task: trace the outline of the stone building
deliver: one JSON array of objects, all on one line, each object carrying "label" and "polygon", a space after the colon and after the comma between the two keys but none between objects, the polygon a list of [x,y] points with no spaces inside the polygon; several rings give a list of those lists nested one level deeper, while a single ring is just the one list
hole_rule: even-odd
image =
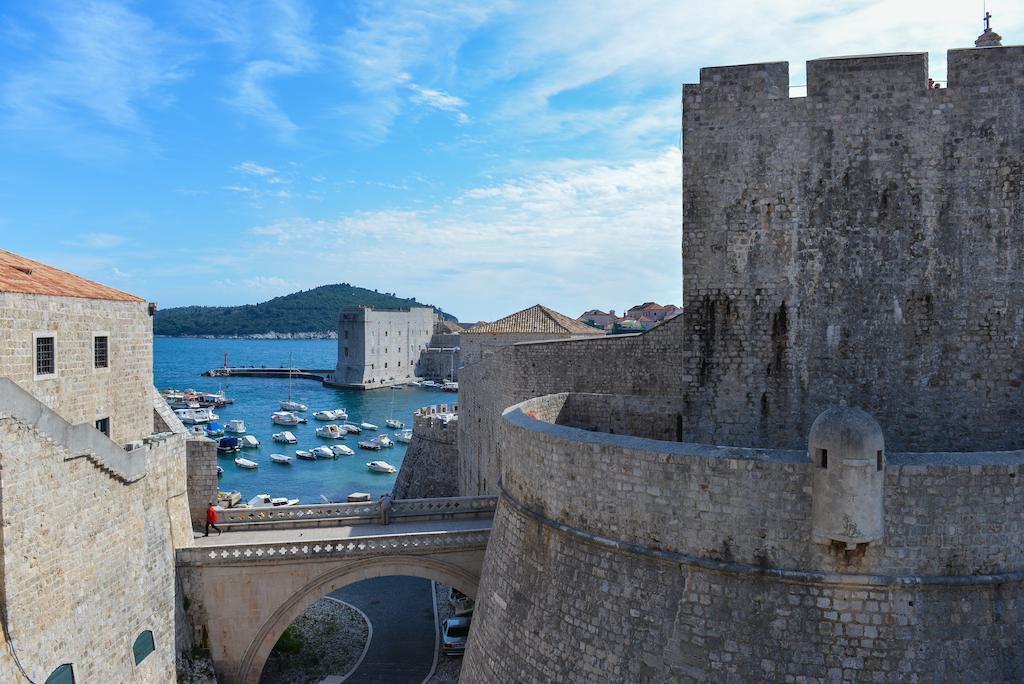
[{"label": "stone building", "polygon": [[538,304],[490,323],[479,324],[462,332],[462,356],[464,365],[480,362],[482,358],[496,350],[506,346],[522,342],[585,338],[603,335],[604,331],[590,326],[544,306]]},{"label": "stone building", "polygon": [[364,306],[344,306],[339,314],[338,359],[335,372],[327,378],[324,384],[347,389],[375,389],[405,383],[416,378],[416,367],[422,351],[427,348],[434,333],[435,312],[429,307],[414,307],[402,309],[376,309]]},{"label": "stone building", "polygon": [[148,303],[142,299],[0,249],[0,485],[2,532],[0,587],[4,648],[0,650],[0,681],[148,682],[175,682],[175,548],[193,544],[186,489],[186,431],[153,388],[151,315]]},{"label": "stone building", "polygon": [[459,368],[462,364],[461,353],[461,333],[464,329],[454,322],[438,317],[435,322],[434,332],[426,348],[422,350],[416,368],[416,375],[421,378],[440,382],[447,381],[458,381]]},{"label": "stone building", "polygon": [[927,54],[913,53],[814,60],[807,64],[807,97],[790,98],[788,63],[707,68],[683,90],[683,313],[640,335],[513,345],[463,369],[459,428],[460,492],[500,494],[464,668],[464,681],[1020,681],[1024,676],[1024,505],[1019,474],[1024,455],[1024,46],[950,50],[947,89],[928,88]]}]

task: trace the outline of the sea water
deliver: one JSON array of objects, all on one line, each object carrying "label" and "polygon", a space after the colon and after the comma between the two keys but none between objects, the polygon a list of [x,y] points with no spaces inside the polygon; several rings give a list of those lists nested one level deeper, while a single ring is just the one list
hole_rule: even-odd
[{"label": "sea water", "polygon": [[[392,488],[397,475],[369,472],[365,463],[382,459],[400,469],[408,445],[397,442],[395,447],[374,451],[359,449],[357,442],[381,433],[393,436],[394,431],[384,426],[385,419],[394,416],[411,428],[414,410],[426,405],[458,402],[457,395],[414,387],[360,391],[339,390],[324,387],[319,381],[293,378],[291,382],[292,399],[308,405],[307,424],[282,426],[271,423],[271,414],[279,409],[279,401],[288,399],[288,378],[202,377],[201,372],[223,366],[225,352],[230,366],[287,367],[290,359],[294,368],[329,369],[336,365],[337,342],[333,340],[239,340],[155,337],[154,342],[154,382],[158,388],[193,389],[212,392],[223,390],[234,403],[215,410],[222,426],[232,419],[244,419],[248,434],[254,435],[261,443],[260,447],[217,457],[225,473],[219,478],[220,490],[240,490],[243,502],[260,493],[299,499],[304,503],[320,503],[322,495],[335,500],[355,491],[368,492],[375,498]],[[313,419],[314,410],[345,408],[352,423],[368,422],[379,426],[378,432],[364,430],[361,435],[349,434],[343,441],[317,438],[315,428],[328,423]],[[355,455],[307,462],[294,458],[295,450],[342,443],[356,451]],[[289,430],[298,438],[298,444],[290,445],[271,441],[273,433]],[[253,471],[237,467],[233,460],[240,455],[256,462],[259,467]],[[291,465],[280,465],[269,460],[272,452],[294,456]]]}]

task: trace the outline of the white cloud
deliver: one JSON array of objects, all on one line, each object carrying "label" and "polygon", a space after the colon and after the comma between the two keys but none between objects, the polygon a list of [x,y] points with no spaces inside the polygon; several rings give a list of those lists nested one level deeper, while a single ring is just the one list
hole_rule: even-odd
[{"label": "white cloud", "polygon": [[405,86],[412,92],[411,101],[435,109],[455,113],[457,121],[462,125],[470,122],[469,116],[463,110],[467,104],[462,98],[437,90],[424,87],[414,84],[409,84]]},{"label": "white cloud", "polygon": [[253,161],[245,161],[232,168],[238,171],[252,175],[264,177],[271,177],[275,176],[277,172],[272,168],[261,165]]}]

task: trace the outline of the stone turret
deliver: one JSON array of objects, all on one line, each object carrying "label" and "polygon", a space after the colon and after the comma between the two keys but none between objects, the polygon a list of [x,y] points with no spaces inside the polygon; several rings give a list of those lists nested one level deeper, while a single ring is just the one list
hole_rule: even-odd
[{"label": "stone turret", "polygon": [[821,413],[811,426],[808,443],[808,452],[814,466],[812,489],[812,536],[815,543],[826,544],[838,542],[851,549],[860,544],[880,541],[884,533],[883,493],[885,458],[885,445],[881,427],[871,415],[857,408],[839,406],[830,408]]}]

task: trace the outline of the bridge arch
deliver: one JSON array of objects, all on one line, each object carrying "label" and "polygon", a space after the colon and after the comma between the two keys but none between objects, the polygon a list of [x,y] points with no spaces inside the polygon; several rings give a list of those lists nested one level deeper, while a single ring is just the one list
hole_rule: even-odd
[{"label": "bridge arch", "polygon": [[241,684],[258,684],[267,658],[284,630],[312,604],[337,589],[369,578],[388,576],[411,576],[435,581],[454,587],[468,596],[476,598],[480,579],[479,575],[455,564],[420,556],[407,557],[395,556],[385,556],[377,558],[369,558],[327,571],[315,577],[280,604],[259,629],[240,662],[236,680]]}]

